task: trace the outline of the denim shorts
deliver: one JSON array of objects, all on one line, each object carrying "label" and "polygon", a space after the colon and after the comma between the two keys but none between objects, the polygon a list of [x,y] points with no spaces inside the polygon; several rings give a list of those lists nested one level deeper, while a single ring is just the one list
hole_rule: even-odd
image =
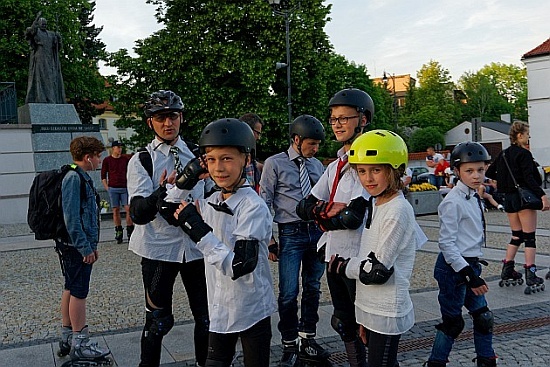
[{"label": "denim shorts", "polygon": [[128,195],[127,188],[115,188],[109,187],[109,191],[108,189],[110,200],[111,206],[114,208],[128,205]]},{"label": "denim shorts", "polygon": [[88,294],[92,268],[92,264],[87,264],[83,262],[83,257],[77,249],[70,245],[60,243],[56,243],[56,250],[59,255],[63,274],[65,279],[64,288],[65,290],[69,290],[71,295],[79,299],[86,299]]}]

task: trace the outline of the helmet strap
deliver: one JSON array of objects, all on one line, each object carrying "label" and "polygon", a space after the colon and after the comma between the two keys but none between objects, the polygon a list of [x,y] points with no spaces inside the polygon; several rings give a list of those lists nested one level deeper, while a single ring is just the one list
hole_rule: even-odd
[{"label": "helmet strap", "polygon": [[359,114],[359,120],[358,124],[354,129],[354,133],[352,137],[348,140],[343,143],[343,145],[351,145],[356,138],[361,134],[362,134],[364,129],[365,129],[368,124],[368,121],[363,127],[361,124],[364,113],[362,112],[358,112]]}]

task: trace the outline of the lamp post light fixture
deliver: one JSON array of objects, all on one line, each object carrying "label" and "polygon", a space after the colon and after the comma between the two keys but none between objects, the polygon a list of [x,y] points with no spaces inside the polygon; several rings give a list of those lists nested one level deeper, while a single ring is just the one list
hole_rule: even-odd
[{"label": "lamp post light fixture", "polygon": [[[392,89],[391,93],[392,97],[392,104],[394,128],[394,132],[397,132],[398,124],[398,106],[396,92],[395,74],[390,74],[390,78],[392,79]],[[388,77],[385,70],[383,73],[382,81],[386,89],[387,89],[388,79]]]},{"label": "lamp post light fixture", "polygon": [[286,68],[287,74],[287,96],[288,118],[289,128],[292,121],[292,109],[291,86],[291,78],[290,57],[289,26],[289,18],[292,13],[297,7],[289,7],[289,0],[266,0],[271,5],[273,13],[276,15],[283,16],[285,21],[285,30],[286,52],[286,63],[278,62],[276,64],[276,70],[283,68]]}]

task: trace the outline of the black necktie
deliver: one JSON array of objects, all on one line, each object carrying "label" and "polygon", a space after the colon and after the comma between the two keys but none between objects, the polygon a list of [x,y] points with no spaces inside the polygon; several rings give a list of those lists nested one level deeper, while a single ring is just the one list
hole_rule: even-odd
[{"label": "black necktie", "polygon": [[231,215],[233,215],[233,212],[225,202],[221,202],[220,204],[216,204],[211,202],[208,202],[209,205],[213,207],[216,211],[218,211]]},{"label": "black necktie", "polygon": [[480,208],[482,221],[483,229],[483,239],[484,247],[486,247],[486,223],[484,215],[484,209],[480,196],[477,194],[479,193],[474,193],[474,195],[473,195],[477,200],[479,208]]}]

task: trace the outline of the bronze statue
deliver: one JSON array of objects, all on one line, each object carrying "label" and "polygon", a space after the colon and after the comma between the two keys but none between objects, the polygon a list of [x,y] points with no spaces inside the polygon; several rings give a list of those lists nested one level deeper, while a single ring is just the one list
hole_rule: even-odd
[{"label": "bronze statue", "polygon": [[25,35],[32,49],[29,66],[28,88],[27,90],[26,103],[45,103],[66,104],[65,93],[59,57],[59,50],[62,42],[61,35],[57,32],[47,30],[47,23],[46,19],[41,17],[41,12],[39,12],[31,27],[26,28]]}]

